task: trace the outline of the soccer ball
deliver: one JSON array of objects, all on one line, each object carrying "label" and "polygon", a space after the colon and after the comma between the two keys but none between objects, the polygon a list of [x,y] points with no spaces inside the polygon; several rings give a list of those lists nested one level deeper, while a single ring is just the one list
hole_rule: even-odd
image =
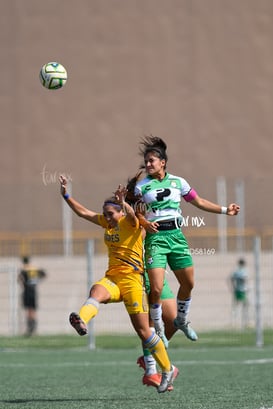
[{"label": "soccer ball", "polygon": [[55,90],[63,87],[65,84],[67,80],[67,72],[64,66],[57,62],[50,62],[42,66],[39,77],[41,82],[44,87],[51,90]]}]

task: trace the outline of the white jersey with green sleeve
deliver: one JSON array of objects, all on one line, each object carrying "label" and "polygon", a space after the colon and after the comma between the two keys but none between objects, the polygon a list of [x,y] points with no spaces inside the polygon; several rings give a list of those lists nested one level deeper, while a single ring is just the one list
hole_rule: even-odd
[{"label": "white jersey with green sleeve", "polygon": [[188,195],[191,190],[191,188],[187,181],[183,178],[166,173],[164,179],[160,180],[147,176],[136,184],[135,190],[135,194],[141,196],[143,201],[146,205],[146,219],[150,221],[156,221],[165,220],[182,217],[181,204],[181,198]]}]

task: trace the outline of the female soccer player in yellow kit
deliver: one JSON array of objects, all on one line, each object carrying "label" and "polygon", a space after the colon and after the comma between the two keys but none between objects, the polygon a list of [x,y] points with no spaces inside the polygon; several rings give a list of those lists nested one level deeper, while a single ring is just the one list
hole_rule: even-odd
[{"label": "female soccer player in yellow kit", "polygon": [[86,208],[69,195],[66,190],[67,182],[65,176],[60,176],[61,194],[71,208],[78,216],[82,217],[95,224],[99,225],[105,229],[104,239],[108,250],[109,263],[105,276],[91,287],[89,297],[80,309],[79,314],[72,312],[70,316],[70,323],[80,335],[85,335],[87,331],[87,323],[97,315],[100,303],[118,302],[123,301],[130,317],[133,326],[145,347],[149,349],[156,360],[162,371],[161,382],[157,389],[160,394],[172,388],[172,384],[179,371],[171,363],[163,343],[157,334],[151,330],[149,326],[148,303],[143,284],[143,250],[142,235],[139,221],[130,205],[125,202],[126,189],[119,186],[114,196],[104,201],[102,215]]}]

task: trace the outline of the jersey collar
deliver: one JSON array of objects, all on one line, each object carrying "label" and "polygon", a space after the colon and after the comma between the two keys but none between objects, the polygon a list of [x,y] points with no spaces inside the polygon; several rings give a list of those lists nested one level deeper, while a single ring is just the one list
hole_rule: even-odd
[{"label": "jersey collar", "polygon": [[167,171],[163,179],[160,180],[156,178],[151,177],[153,176],[147,175],[147,178],[150,180],[157,180],[158,182],[162,182],[167,179],[168,179],[169,175],[169,174]]}]

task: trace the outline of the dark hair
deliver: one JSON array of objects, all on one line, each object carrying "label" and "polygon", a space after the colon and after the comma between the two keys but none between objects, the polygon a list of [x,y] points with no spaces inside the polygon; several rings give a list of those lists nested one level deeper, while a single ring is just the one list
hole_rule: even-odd
[{"label": "dark hair", "polygon": [[30,259],[29,256],[23,256],[22,259],[23,264],[28,264]]},{"label": "dark hair", "polygon": [[243,259],[239,259],[238,262],[239,265],[244,266],[246,263],[247,262]]},{"label": "dark hair", "polygon": [[117,208],[117,210],[122,210],[122,206],[117,200],[114,196],[111,197],[105,200],[103,204],[103,208],[108,205],[113,206]]},{"label": "dark hair", "polygon": [[166,143],[160,138],[156,136],[151,135],[149,136],[144,136],[141,141],[140,144],[140,154],[145,158],[146,155],[151,152],[156,153],[154,154],[162,160],[168,161],[167,152],[166,154],[167,147]]},{"label": "dark hair", "polygon": [[139,199],[140,198],[135,195],[135,188],[136,184],[139,180],[142,174],[142,170],[141,170],[137,172],[135,176],[130,179],[128,179],[126,187],[127,191],[126,198],[125,197],[126,202],[130,204],[131,205],[137,202]]}]

